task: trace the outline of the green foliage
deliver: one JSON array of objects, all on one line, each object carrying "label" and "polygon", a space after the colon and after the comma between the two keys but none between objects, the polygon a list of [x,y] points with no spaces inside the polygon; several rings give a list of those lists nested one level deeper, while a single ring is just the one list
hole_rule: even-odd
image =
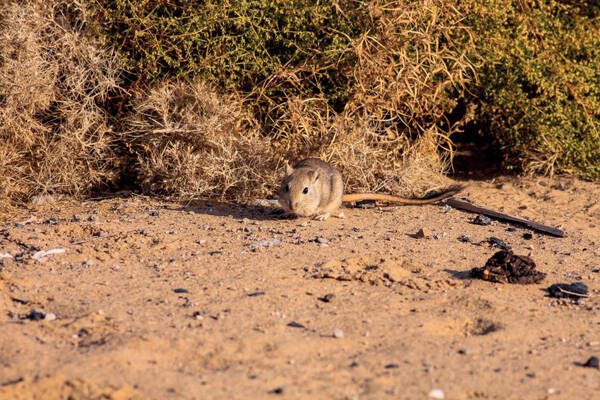
[{"label": "green foliage", "polygon": [[127,0],[96,0],[94,4],[95,15],[105,39],[120,52],[137,83],[154,84],[178,78],[192,78],[209,82],[228,92],[236,91],[271,103],[300,94],[309,97],[316,94],[325,95],[332,103],[343,104],[349,92],[349,81],[338,71],[346,69],[355,61],[351,53],[347,51],[350,41],[367,21],[367,14],[356,1],[320,2],[305,0],[281,1],[245,0],[211,0],[199,2],[192,0],[160,0],[135,2]]},{"label": "green foliage", "polygon": [[573,2],[565,3],[554,0],[541,2],[509,0],[480,2],[475,0],[461,2],[462,11],[469,17],[466,23],[473,28],[478,51],[484,60],[482,68],[478,70],[479,86],[472,91],[477,95],[478,113],[476,119],[485,136],[501,143],[507,168],[523,168],[532,172],[552,173],[556,171],[574,172],[595,179],[600,177],[600,6],[591,2]]}]

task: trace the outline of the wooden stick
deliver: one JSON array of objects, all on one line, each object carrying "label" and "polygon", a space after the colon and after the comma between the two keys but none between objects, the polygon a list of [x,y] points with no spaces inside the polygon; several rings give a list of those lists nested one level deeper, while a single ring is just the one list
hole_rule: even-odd
[{"label": "wooden stick", "polygon": [[458,209],[482,214],[498,219],[516,223],[524,225],[534,230],[560,237],[565,237],[565,232],[559,229],[548,226],[532,221],[513,216],[496,211],[486,208],[478,206],[466,201],[453,198],[446,200],[446,204]]}]

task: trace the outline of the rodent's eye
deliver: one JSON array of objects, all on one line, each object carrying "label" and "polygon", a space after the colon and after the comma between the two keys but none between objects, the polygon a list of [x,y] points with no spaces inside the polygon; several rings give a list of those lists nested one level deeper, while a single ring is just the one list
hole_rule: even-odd
[{"label": "rodent's eye", "polygon": [[307,194],[308,192],[308,187],[305,187],[303,190],[303,194]]}]

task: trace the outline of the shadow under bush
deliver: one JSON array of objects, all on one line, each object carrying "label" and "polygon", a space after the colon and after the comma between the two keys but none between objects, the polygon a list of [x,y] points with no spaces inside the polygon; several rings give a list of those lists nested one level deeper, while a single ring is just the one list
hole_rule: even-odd
[{"label": "shadow under bush", "polygon": [[568,1],[527,2],[508,0],[493,2],[461,1],[456,2],[466,17],[465,23],[473,29],[478,51],[484,61],[478,72],[479,84],[471,89],[475,96],[468,99],[477,105],[474,129],[479,130],[482,136],[499,144],[505,167],[535,173],[569,172],[596,179],[600,178],[600,6],[592,2]]}]

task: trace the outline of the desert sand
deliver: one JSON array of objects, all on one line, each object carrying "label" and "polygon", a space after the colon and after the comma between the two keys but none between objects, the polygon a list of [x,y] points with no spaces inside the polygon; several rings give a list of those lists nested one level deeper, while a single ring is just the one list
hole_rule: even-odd
[{"label": "desert sand", "polygon": [[[567,237],[554,237],[495,220],[488,226],[472,224],[475,215],[442,205],[347,208],[344,219],[332,218],[323,222],[304,219],[281,219],[262,203],[240,204],[207,199],[184,202],[169,201],[128,193],[80,202],[41,197],[34,206],[14,212],[0,224],[0,399],[395,399],[600,399],[600,370],[582,366],[591,356],[600,356],[600,185],[570,177],[544,178],[503,177],[463,182],[469,185],[461,195],[474,203],[564,229]],[[505,242],[518,255],[529,255],[547,276],[540,284],[501,284],[472,278],[470,269],[483,266],[498,249],[486,242],[492,236]],[[589,288],[589,297],[576,300],[551,298],[545,289],[553,283],[569,283],[583,281]],[[429,230],[429,238],[415,238],[419,229]],[[53,255],[41,252],[59,248]],[[464,234],[471,242],[458,240]]]}]

